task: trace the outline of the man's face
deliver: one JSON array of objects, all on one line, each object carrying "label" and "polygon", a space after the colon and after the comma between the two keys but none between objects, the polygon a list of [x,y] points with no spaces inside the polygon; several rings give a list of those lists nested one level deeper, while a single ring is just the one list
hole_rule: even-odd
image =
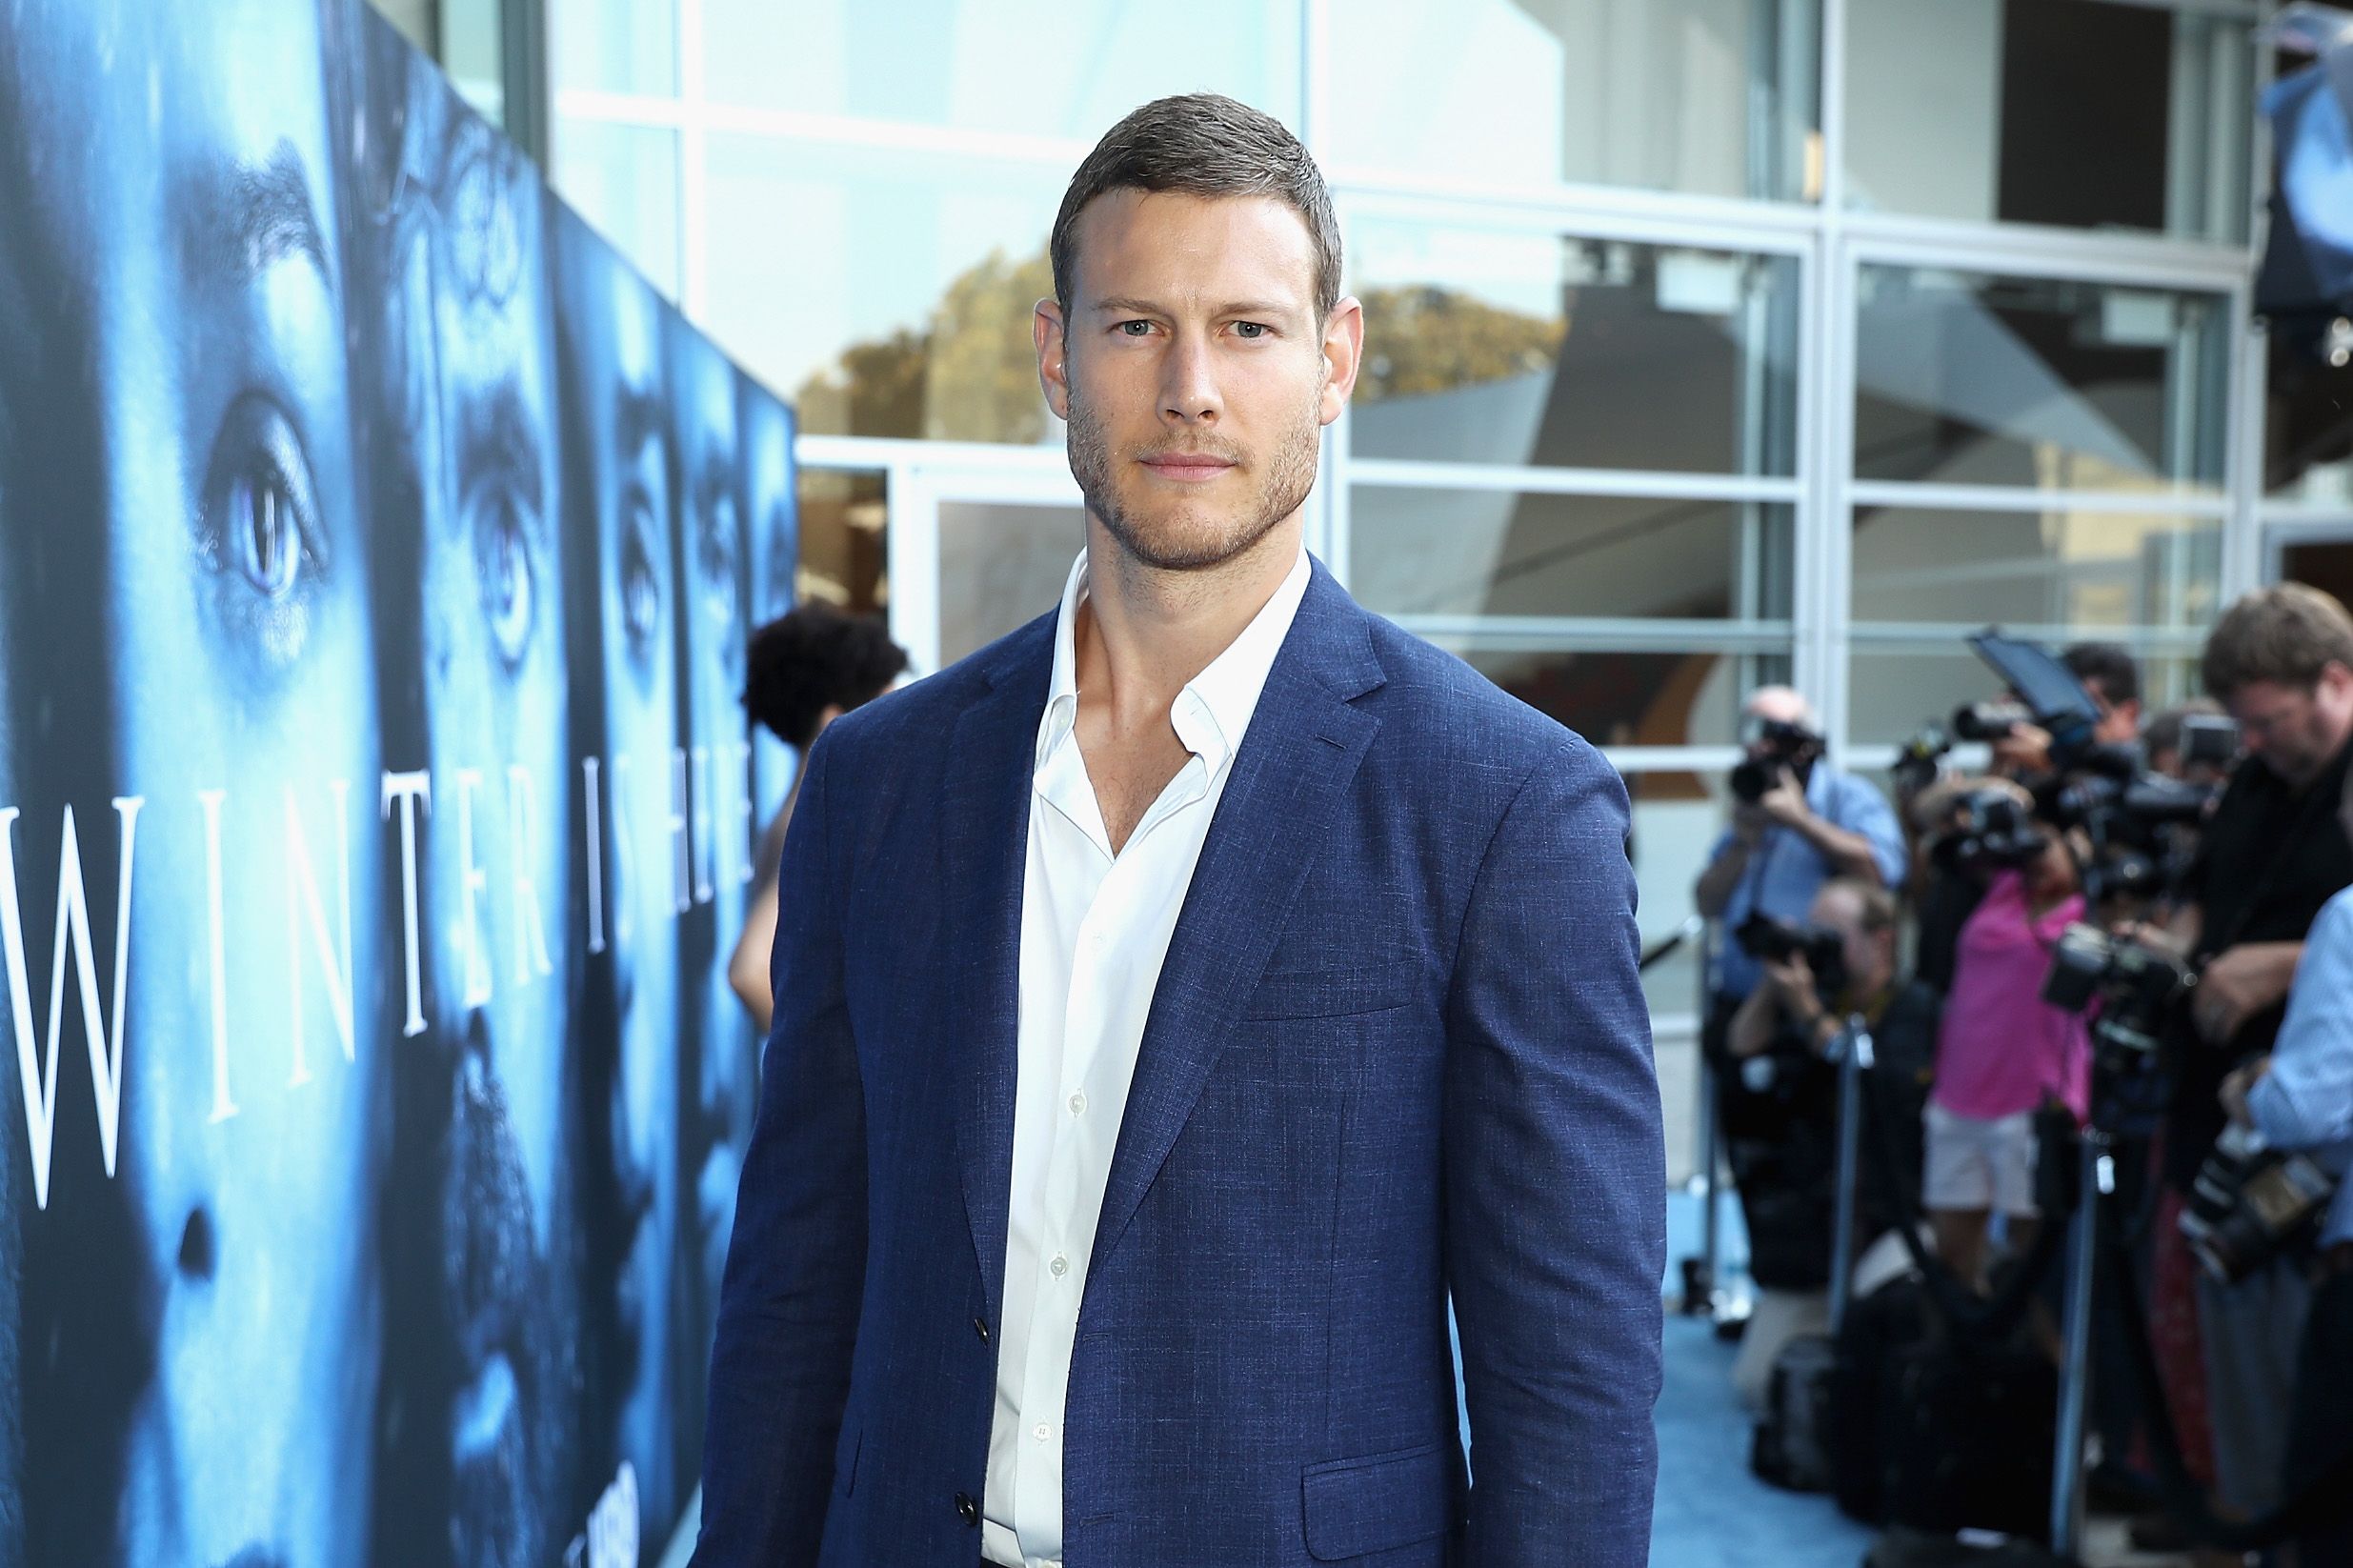
[{"label": "man's face", "polygon": [[2353,671],[2332,662],[2310,689],[2268,680],[2249,681],[2231,694],[2225,706],[2240,726],[2244,749],[2289,785],[2301,787],[2317,778],[2353,733]]},{"label": "man's face", "polygon": [[1820,928],[1838,933],[1841,939],[1850,993],[1865,995],[1884,986],[1893,970],[1892,931],[1867,932],[1860,904],[1848,890],[1833,886],[1824,888],[1817,896],[1809,912],[1809,922]]},{"label": "man's face", "polygon": [[[317,7],[152,7],[134,21],[105,8],[61,5],[12,11],[15,48],[0,51],[0,169],[40,171],[41,201],[0,231],[0,271],[49,280],[38,309],[6,324],[9,358],[86,372],[7,389],[35,516],[107,562],[102,600],[56,621],[45,653],[82,677],[60,699],[112,713],[112,793],[142,798],[129,920],[141,961],[114,972],[111,1015],[122,1031],[119,1191],[134,1234],[109,1293],[134,1301],[141,1332],[105,1353],[151,1368],[122,1444],[120,1509],[87,1509],[114,1538],[70,1558],[198,1568],[233,1559],[328,1568],[364,1556],[375,1369],[372,1200],[376,1112],[379,856],[377,730],[366,538],[356,499],[336,190]],[[68,1163],[60,1150],[52,1203],[85,1202],[97,1156]],[[117,842],[102,794],[81,801],[85,851]],[[78,1487],[54,1508],[82,1511]]]},{"label": "man's face", "polygon": [[1356,302],[1343,301],[1326,321],[1317,310],[1315,255],[1306,224],[1291,207],[1273,197],[1214,198],[1116,190],[1092,201],[1076,221],[1077,261],[1068,319],[1053,302],[1040,302],[1036,326],[1041,375],[1054,411],[1069,421],[1069,458],[1091,513],[1127,553],[1147,566],[1175,572],[1214,568],[1241,554],[1297,515],[1315,479],[1320,428],[1337,417],[1353,384],[1361,328]]},{"label": "man's face", "polygon": [[2100,715],[2093,732],[2095,742],[2105,745],[2129,743],[2138,737],[2141,725],[2141,701],[2136,697],[2113,703],[2101,686],[2087,682],[2087,687],[2099,706]]}]

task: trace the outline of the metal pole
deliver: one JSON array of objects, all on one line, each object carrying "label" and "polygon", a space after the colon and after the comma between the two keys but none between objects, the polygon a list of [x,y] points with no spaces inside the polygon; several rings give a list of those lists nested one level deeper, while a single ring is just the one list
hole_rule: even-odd
[{"label": "metal pole", "polygon": [[1717,1312],[1720,1273],[1719,1169],[1720,1131],[1718,1120],[1718,1098],[1714,1069],[1705,1047],[1712,1015],[1711,973],[1713,969],[1715,927],[1712,921],[1703,927],[1697,968],[1699,1034],[1701,1046],[1697,1078],[1699,1099],[1698,1124],[1699,1145],[1695,1176],[1702,1204],[1702,1251],[1696,1275],[1686,1263],[1685,1313],[1704,1312],[1712,1316]]},{"label": "metal pole", "polygon": [[2081,1546],[2084,1520],[2082,1453],[2088,1392],[2089,1342],[2101,1195],[2113,1184],[2113,1172],[2104,1133],[2086,1127],[2079,1145],[2078,1199],[2069,1244],[2065,1300],[2064,1357],[2058,1421],[2050,1518],[2052,1552],[2062,1560],[2074,1560]]},{"label": "metal pole", "polygon": [[1859,1014],[1852,1015],[1831,1047],[1839,1068],[1840,1085],[1836,1201],[1830,1285],[1829,1330],[1833,1337],[1839,1335],[1851,1297],[1861,1116],[1861,1075],[1872,1064],[1873,1041],[1864,1019]]}]

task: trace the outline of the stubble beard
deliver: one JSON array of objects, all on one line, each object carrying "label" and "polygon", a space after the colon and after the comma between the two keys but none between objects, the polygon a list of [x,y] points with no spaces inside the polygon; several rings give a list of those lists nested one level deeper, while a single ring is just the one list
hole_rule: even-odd
[{"label": "stubble beard", "polygon": [[1168,450],[1205,452],[1236,464],[1237,472],[1258,481],[1240,501],[1223,512],[1202,502],[1176,502],[1163,513],[1147,517],[1121,495],[1118,480],[1139,454],[1114,456],[1107,430],[1074,379],[1069,390],[1068,451],[1071,467],[1088,508],[1128,555],[1144,566],[1166,572],[1201,572],[1217,568],[1248,553],[1304,503],[1316,477],[1320,441],[1319,396],[1303,403],[1296,418],[1279,432],[1265,454],[1263,470],[1243,452],[1220,438],[1159,443]]}]

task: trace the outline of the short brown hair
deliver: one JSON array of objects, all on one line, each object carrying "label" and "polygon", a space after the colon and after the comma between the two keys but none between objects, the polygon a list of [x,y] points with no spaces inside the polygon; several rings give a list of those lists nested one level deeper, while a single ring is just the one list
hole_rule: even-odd
[{"label": "short brown hair", "polygon": [[1880,884],[1859,876],[1842,876],[1826,881],[1816,895],[1836,890],[1850,894],[1856,898],[1860,930],[1866,935],[1874,935],[1896,928],[1900,917],[1900,907],[1893,894]]},{"label": "short brown hair", "polygon": [[1307,227],[1316,257],[1315,291],[1319,316],[1328,317],[1339,297],[1342,252],[1337,222],[1322,174],[1303,146],[1277,119],[1223,95],[1197,93],[1159,99],[1135,110],[1105,134],[1073,175],[1052,230],[1050,251],[1056,302],[1067,312],[1071,304],[1076,263],[1075,226],[1083,209],[1098,195],[1123,189],[1207,197],[1274,196],[1295,210]]},{"label": "short brown hair", "polygon": [[2332,662],[2353,670],[2353,618],[2337,599],[2323,591],[2299,583],[2283,583],[2252,592],[2229,606],[2209,637],[2202,654],[2202,681],[2208,693],[2223,702],[2251,682],[2265,681],[2309,690]]}]

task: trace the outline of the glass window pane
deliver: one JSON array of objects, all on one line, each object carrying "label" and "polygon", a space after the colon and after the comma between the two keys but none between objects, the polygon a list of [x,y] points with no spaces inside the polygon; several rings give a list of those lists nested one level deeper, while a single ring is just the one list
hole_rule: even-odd
[{"label": "glass window pane", "polygon": [[888,606],[887,483],[884,473],[803,469],[797,470],[798,521],[798,562],[795,573],[796,598],[817,599],[853,613],[883,613]]},{"label": "glass window pane", "polygon": [[1297,0],[1206,0],[1184,8],[1181,25],[1193,47],[1171,47],[1172,12],[1136,0],[1104,0],[1079,7],[1039,0],[702,0],[706,92],[719,103],[1093,141],[1136,106],[1164,95],[1210,90],[1241,100],[1296,126],[1300,77]]},{"label": "glass window pane", "polygon": [[575,89],[668,96],[677,93],[677,0],[547,0],[551,73],[556,92]]},{"label": "glass window pane", "polygon": [[1728,745],[1735,743],[1739,696],[1757,685],[1787,679],[1789,663],[1787,653],[1625,652],[1512,648],[1486,637],[1469,641],[1438,635],[1429,640],[1457,653],[1507,693],[1559,720],[1599,746]]},{"label": "glass window pane", "polygon": [[440,62],[459,96],[491,122],[504,127],[504,30],[507,0],[439,0]]},{"label": "glass window pane", "polygon": [[2343,365],[2329,364],[2329,351],[2347,352],[2353,345],[2338,345],[2296,331],[2293,323],[2276,322],[2269,331],[2264,481],[2268,494],[2314,505],[2353,507],[2353,358]]},{"label": "glass window pane", "polygon": [[1351,489],[1349,558],[1352,592],[1368,607],[1390,615],[1679,617],[1786,620],[1790,613],[1792,511],[1780,505],[1387,487],[1360,484]]},{"label": "glass window pane", "polygon": [[2312,540],[2285,545],[2281,552],[2280,580],[2305,584],[2329,593],[2342,603],[2353,606],[2353,527],[2348,527],[2343,537]]},{"label": "glass window pane", "polygon": [[2222,473],[2229,336],[2224,297],[1926,269],[1866,267],[1860,275],[1856,372],[1855,472],[1861,478],[2128,491],[2219,490]]},{"label": "glass window pane", "polygon": [[1725,196],[1813,199],[1820,184],[1810,154],[1816,139],[1817,8],[1810,0],[1352,0],[1330,8],[1331,155],[1337,166],[1498,183],[1590,182]]},{"label": "glass window pane", "polygon": [[710,136],[706,326],[753,373],[796,404],[805,432],[1061,444],[1062,437],[1038,388],[1030,322],[1036,300],[1053,291],[1045,245],[1064,183],[1061,174],[921,155],[732,134]]},{"label": "glass window pane", "polygon": [[1849,204],[1857,208],[1955,219],[2154,231],[2233,244],[2244,234],[2253,73],[2245,19],[2087,0],[1867,0],[1848,7],[1846,93]]},{"label": "glass window pane", "polygon": [[[1919,732],[1925,723],[1947,724],[1956,707],[2000,696],[2001,680],[1957,639],[1950,647],[1935,644],[1890,648],[1858,644],[1850,657],[1849,736],[1855,745],[1898,744]],[[2177,648],[2157,653],[2140,653],[2144,714],[2151,714],[2199,694],[2196,652]]]},{"label": "glass window pane", "polygon": [[1352,451],[1363,457],[1784,475],[1794,471],[1797,260],[1506,231],[1381,221],[1360,221],[1350,235],[1350,287],[1366,304],[1366,350],[1352,417]]},{"label": "glass window pane", "polygon": [[679,271],[678,136],[674,131],[557,116],[553,127],[554,180],[562,196],[594,226],[667,297],[677,298]]},{"label": "glass window pane", "polygon": [[1855,512],[1851,607],[1857,621],[2058,626],[2203,628],[2218,614],[2222,526],[2218,519],[2080,512],[1969,513],[1907,508],[1863,508]]},{"label": "glass window pane", "polygon": [[1083,539],[1081,509],[1075,505],[1040,505],[944,501],[938,507],[940,658],[943,667],[1055,609]]}]

